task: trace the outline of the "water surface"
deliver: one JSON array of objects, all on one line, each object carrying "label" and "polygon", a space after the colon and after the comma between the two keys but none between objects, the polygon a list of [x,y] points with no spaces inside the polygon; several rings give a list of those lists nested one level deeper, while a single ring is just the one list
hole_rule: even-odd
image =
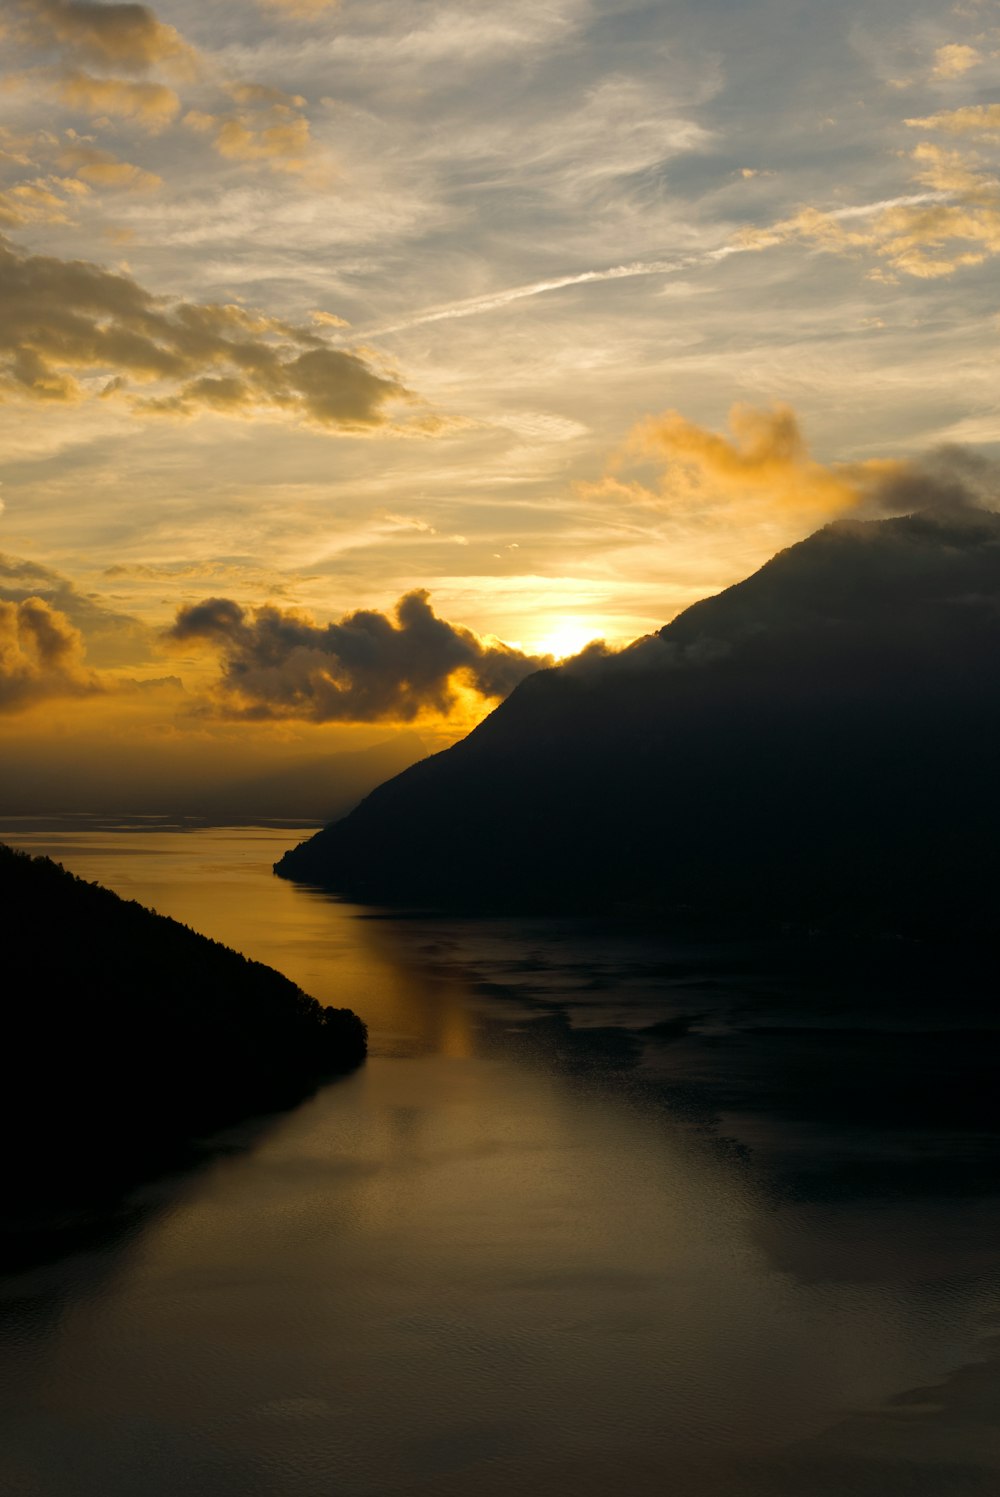
[{"label": "water surface", "polygon": [[864,1057],[909,1056],[894,1085],[915,1088],[934,1056],[957,1055],[984,1008],[964,986],[935,1003],[925,987],[877,1006],[866,983],[796,984],[794,963],[768,967],[756,950],[675,944],[561,921],[460,922],[387,920],[271,878],[269,865],[296,835],[265,829],[34,832],[22,826],[6,835],[280,969],[322,1000],[355,1007],[371,1025],[372,1057],[360,1073],[329,1085],[295,1112],[235,1131],[203,1169],[147,1185],[75,1249],[3,1282],[1,1490],[23,1497],[349,1497],[664,1493],[704,1497],[995,1494],[1000,1474],[1000,1372],[993,1340],[1000,1300],[995,1154],[982,1118],[941,1104],[899,1115],[864,1078]]}]

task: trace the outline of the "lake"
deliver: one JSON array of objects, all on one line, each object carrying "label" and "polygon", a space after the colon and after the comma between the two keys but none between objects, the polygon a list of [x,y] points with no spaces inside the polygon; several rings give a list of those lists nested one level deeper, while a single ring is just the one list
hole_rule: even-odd
[{"label": "lake", "polygon": [[991,1088],[997,1025],[985,979],[881,946],[847,955],[812,945],[686,942],[579,921],[407,919],[359,909],[273,878],[270,865],[300,834],[286,829],[49,828],[23,821],[0,834],[278,968],[322,1001],[355,1008],[370,1025],[370,1060],[291,1112],[231,1131],[199,1169],[143,1185],[120,1208],[71,1225],[47,1260],[2,1280],[0,1491],[23,1497],[503,1497],[645,1497],[966,1497],[1000,1490],[1000,1193]]}]

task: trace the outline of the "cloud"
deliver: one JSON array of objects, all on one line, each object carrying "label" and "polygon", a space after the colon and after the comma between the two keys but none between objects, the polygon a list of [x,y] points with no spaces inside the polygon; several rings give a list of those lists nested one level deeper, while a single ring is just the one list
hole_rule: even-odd
[{"label": "cloud", "polygon": [[[1000,182],[988,163],[972,152],[945,148],[932,141],[923,141],[908,153],[914,181],[926,191],[858,209],[825,210],[805,204],[789,217],[764,228],[745,229],[735,242],[738,249],[760,250],[785,243],[804,242],[826,252],[845,254],[873,253],[888,265],[871,273],[873,279],[894,280],[900,273],[925,280],[948,277],[961,268],[978,265],[1000,252]],[[986,142],[1000,138],[1000,105],[990,104],[906,119],[907,126]]]},{"label": "cloud", "polygon": [[919,457],[898,463],[874,484],[868,496],[867,510],[892,515],[911,514],[928,510],[947,512],[963,509],[1000,510],[1000,463],[973,450],[956,444],[944,444]]},{"label": "cloud", "polygon": [[99,689],[96,679],[85,667],[82,637],[65,616],[39,597],[33,596],[18,602],[0,601],[0,711],[16,710],[47,697],[85,694]]},{"label": "cloud", "polygon": [[85,0],[21,0],[20,7],[28,37],[36,48],[47,49],[57,46],[71,53],[85,63],[135,73],[144,73],[155,67],[166,65],[190,69],[194,61],[194,51],[173,27],[159,21],[152,10],[140,4],[90,3]]},{"label": "cloud", "polygon": [[387,423],[386,403],[412,397],[394,377],[376,372],[358,353],[328,347],[314,329],[302,329],[240,306],[171,301],[153,295],[128,276],[87,262],[23,254],[0,237],[0,393],[51,401],[79,401],[86,392],[78,376],[107,379],[104,392],[121,397],[127,378],[160,386],[156,392],[132,405],[137,410],[186,416],[209,410],[248,418],[264,412],[285,413],[328,429],[360,431]]},{"label": "cloud", "polygon": [[953,44],[944,45],[937,48],[934,57],[933,77],[941,79],[952,79],[960,76],[982,61],[982,55],[977,49],[966,44]]},{"label": "cloud", "polygon": [[728,414],[729,436],[701,427],[674,410],[647,419],[632,431],[625,456],[662,454],[668,461],[661,488],[652,498],[657,505],[677,503],[700,508],[732,504],[812,518],[831,516],[857,508],[905,470],[905,465],[889,458],[826,466],[811,457],[795,411],[783,402],[765,410],[737,403]]},{"label": "cloud", "polygon": [[595,502],[622,511],[636,506],[662,515],[671,537],[681,537],[687,550],[721,534],[746,540],[759,531],[771,550],[823,522],[851,517],[869,518],[957,508],[1000,509],[1000,464],[959,445],[942,446],[916,458],[880,458],[824,464],[812,456],[795,411],[784,403],[761,409],[742,404],[730,409],[727,433],[700,426],[673,409],[647,419],[634,428],[604,480],[582,490]]},{"label": "cloud", "polygon": [[266,163],[274,171],[301,172],[306,169],[314,147],[308,119],[291,104],[271,103],[261,107],[223,115],[194,110],[185,114],[183,123],[190,129],[211,136],[214,148],[224,159],[246,163]]},{"label": "cloud", "polygon": [[59,153],[59,164],[65,170],[70,170],[89,185],[132,191],[150,191],[162,186],[162,179],[156,174],[118,158],[111,153],[83,141],[74,140]]},{"label": "cloud", "polygon": [[151,133],[159,132],[175,119],[181,108],[180,98],[172,88],[155,82],[98,77],[79,70],[69,69],[51,76],[51,85],[58,98],[69,107],[90,115],[105,115],[132,120]]},{"label": "cloud", "polygon": [[499,642],[487,640],[435,616],[426,591],[416,589],[399,599],[392,618],[378,611],[358,611],[328,625],[318,625],[306,616],[267,605],[250,614],[230,598],[211,598],[180,610],[167,638],[176,644],[202,642],[219,650],[223,664],[218,689],[229,712],[252,719],[295,718],[313,721],[411,721],[424,713],[446,714],[456,706],[462,686],[490,699],[504,697],[525,676],[552,663],[551,657],[532,657]]},{"label": "cloud", "polygon": [[944,111],[927,117],[907,119],[905,123],[910,127],[937,131],[949,134],[990,139],[1000,137],[1000,103],[986,105],[968,106],[951,111]]},{"label": "cloud", "polygon": [[[161,69],[188,79],[197,75],[236,106],[212,113],[200,107],[188,110],[183,119],[188,128],[210,135],[215,151],[227,161],[262,165],[279,172],[304,172],[318,155],[305,112],[306,98],[267,84],[230,78],[215,71],[175,29],[160,22],[152,10],[142,5],[85,3],[81,0],[21,0],[21,39],[36,50],[58,54],[57,64],[7,76],[7,86],[47,90],[68,108],[83,113],[100,126],[108,117],[129,120],[150,133],[162,132],[180,116],[183,102],[174,88],[149,75]],[[87,163],[79,175],[96,186],[157,186],[159,178],[111,159]]]},{"label": "cloud", "polygon": [[33,181],[20,183],[10,188],[0,190],[0,228],[20,228],[37,224],[65,224],[70,222],[67,197],[60,195],[59,187],[65,189],[67,182],[52,179],[40,178]]},{"label": "cloud", "polygon": [[832,213],[808,206],[766,229],[746,231],[739,242],[742,248],[763,249],[777,244],[802,241],[828,252],[853,253],[868,250],[888,262],[890,269],[922,279],[934,279],[951,275],[959,268],[979,264],[1000,250],[1000,193],[995,179],[975,171],[973,165],[953,154],[947,159],[920,145],[911,155],[918,165],[917,180],[932,186],[932,191],[908,202],[889,204],[861,224],[842,213]]},{"label": "cloud", "polygon": [[0,552],[0,601],[22,604],[31,599],[40,600],[57,613],[79,634],[86,648],[89,664],[104,668],[144,663],[149,659],[152,643],[150,631],[136,618],[107,606],[97,597],[78,592],[70,580],[58,572],[39,563]]}]

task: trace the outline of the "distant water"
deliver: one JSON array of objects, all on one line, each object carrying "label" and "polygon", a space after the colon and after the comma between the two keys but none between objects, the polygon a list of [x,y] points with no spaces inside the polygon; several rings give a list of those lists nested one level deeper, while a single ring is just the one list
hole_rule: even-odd
[{"label": "distant water", "polygon": [[991,1126],[980,1105],[976,1053],[993,1044],[993,1014],[970,978],[938,978],[880,993],[878,970],[798,982],[796,960],[746,948],[683,947],[562,921],[445,922],[383,919],[272,878],[269,865],[297,836],[287,830],[34,830],[23,822],[0,833],[277,967],[321,999],[355,1007],[371,1025],[372,1058],[358,1075],[334,1083],[293,1113],[236,1131],[202,1170],[145,1187],[113,1218],[75,1225],[54,1260],[2,1281],[0,1491],[23,1497],[638,1497],[993,1497],[1000,1488],[1000,1205]]}]

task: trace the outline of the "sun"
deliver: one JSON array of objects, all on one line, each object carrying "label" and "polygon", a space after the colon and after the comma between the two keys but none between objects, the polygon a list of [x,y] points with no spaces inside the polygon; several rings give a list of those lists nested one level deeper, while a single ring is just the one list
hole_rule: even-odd
[{"label": "sun", "polygon": [[592,623],[580,618],[572,617],[564,617],[555,621],[552,631],[539,638],[534,647],[537,653],[552,656],[557,660],[563,660],[579,653],[586,645],[599,636]]}]

